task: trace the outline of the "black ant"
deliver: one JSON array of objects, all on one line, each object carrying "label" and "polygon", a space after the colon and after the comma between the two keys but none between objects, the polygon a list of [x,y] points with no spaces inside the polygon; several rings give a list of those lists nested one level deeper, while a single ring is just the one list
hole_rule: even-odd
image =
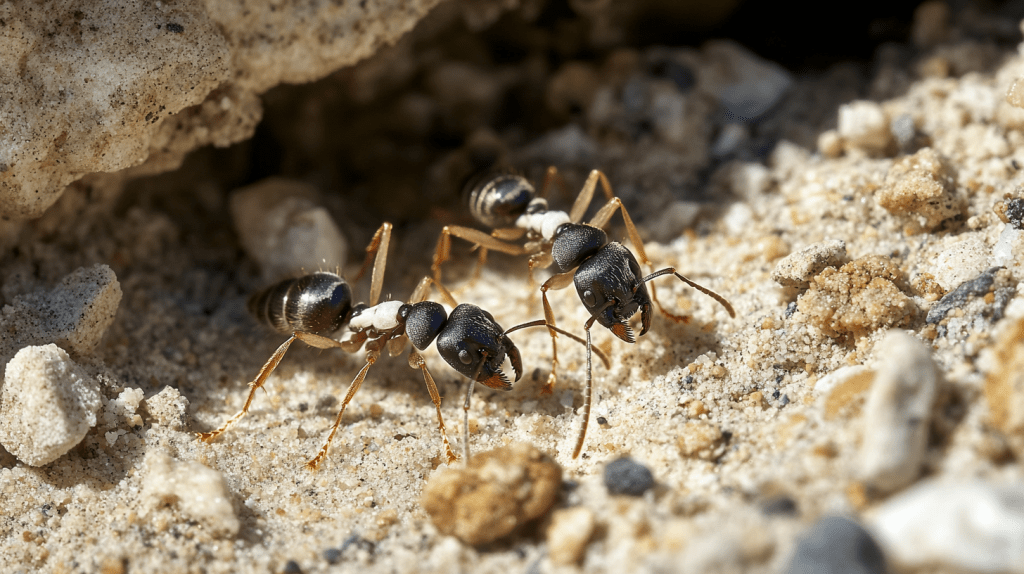
[{"label": "black ant", "polygon": [[[574,283],[579,297],[592,317],[585,322],[587,353],[587,375],[584,392],[583,421],[573,453],[574,460],[579,456],[584,442],[590,415],[592,390],[591,359],[591,327],[595,321],[607,328],[620,339],[628,343],[635,343],[633,332],[626,322],[639,310],[641,314],[641,337],[648,331],[651,322],[652,298],[647,294],[646,283],[662,275],[674,275],[686,284],[711,297],[723,305],[731,317],[736,317],[731,305],[724,297],[686,278],[671,267],[665,268],[644,276],[636,259],[628,249],[618,242],[609,242],[605,232],[592,224],[564,223],[556,229],[552,245],[552,257],[561,272],[548,279],[541,287],[546,322],[554,326],[554,315],[547,297],[547,291],[562,289]],[[626,215],[631,239],[644,260],[635,229]]]},{"label": "black ant", "polygon": [[[607,177],[599,170],[592,170],[568,213],[548,209],[548,203],[544,196],[553,181],[562,181],[556,168],[549,167],[542,184],[540,196],[526,177],[508,172],[488,173],[468,182],[465,193],[470,214],[480,223],[494,229],[490,234],[472,228],[455,225],[446,226],[441,230],[431,267],[435,283],[440,284],[442,264],[451,258],[452,235],[471,242],[480,250],[476,275],[485,261],[487,249],[514,255],[529,255],[529,284],[535,284],[534,267],[546,268],[553,262],[555,242],[560,240],[563,252],[570,247],[568,242],[582,236],[577,231],[565,236],[564,230],[582,226],[580,222],[590,205],[599,184],[608,201],[586,226],[599,231],[617,210],[622,213],[627,232],[641,262],[651,266],[633,220],[620,199],[612,191]],[[558,352],[553,331],[551,335],[552,359],[551,373],[542,393],[552,393],[556,380],[555,367],[558,363]],[[545,295],[545,319],[554,325],[554,317],[547,302],[547,290],[562,289],[569,283],[554,285],[558,281],[552,276],[541,290]],[[659,303],[652,284],[650,297],[643,291],[644,301],[653,301],[664,314],[676,322],[684,321],[685,317],[670,313]],[[603,273],[609,277],[618,270],[634,271],[624,261],[607,262]],[[676,273],[682,279],[704,293],[710,294],[732,311],[725,300]],[[645,313],[643,335],[651,319]],[[607,244],[607,236],[602,233],[602,242],[596,248]],[[525,238],[521,246],[510,241]],[[634,267],[637,261],[629,254]],[[636,312],[635,307],[626,318]]]},{"label": "black ant", "polygon": [[[420,369],[436,410],[448,464],[457,459],[452,451],[440,408],[441,397],[419,351],[425,350],[436,338],[439,353],[452,368],[470,379],[465,401],[464,448],[468,460],[468,411],[473,382],[479,382],[498,390],[511,390],[512,384],[501,370],[502,363],[508,355],[518,382],[522,372],[521,355],[507,334],[526,327],[545,326],[584,344],[582,339],[541,320],[525,323],[504,331],[487,311],[470,304],[457,305],[449,316],[440,304],[426,300],[432,280],[426,276],[415,289],[410,302],[388,301],[378,304],[392,226],[386,222],[377,232],[367,249],[367,263],[376,251],[372,280],[370,304],[351,305],[351,290],[341,277],[333,273],[317,273],[283,281],[253,296],[249,308],[258,319],[280,332],[292,331],[291,337],[276,350],[250,385],[250,392],[242,410],[214,431],[198,434],[199,439],[210,442],[247,414],[257,390],[263,386],[295,339],[321,349],[337,347],[347,352],[355,352],[365,345],[367,351],[366,362],[347,389],[339,412],[324,444],[313,459],[306,463],[307,470],[316,470],[323,460],[340,425],[345,409],[361,385],[369,369],[377,360],[385,346],[393,357],[404,351],[407,341],[411,340],[414,347],[407,358],[410,367]],[[352,337],[340,342],[327,337],[347,325]],[[455,303],[449,292],[438,285],[445,299]]]}]

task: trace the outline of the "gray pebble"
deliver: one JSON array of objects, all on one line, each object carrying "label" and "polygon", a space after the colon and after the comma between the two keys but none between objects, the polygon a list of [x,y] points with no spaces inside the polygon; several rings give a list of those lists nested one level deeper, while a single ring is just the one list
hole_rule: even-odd
[{"label": "gray pebble", "polygon": [[798,544],[787,574],[883,574],[887,572],[885,557],[877,544],[866,530],[856,522],[842,517],[827,517],[814,524]]},{"label": "gray pebble", "polygon": [[995,274],[1001,267],[992,267],[977,277],[962,284],[941,298],[927,313],[926,322],[932,324],[940,322],[952,309],[961,307],[973,296],[983,296],[987,294],[993,283]]},{"label": "gray pebble", "polygon": [[910,114],[901,114],[892,120],[890,124],[890,130],[897,143],[901,150],[909,150],[914,142],[916,130],[913,118]]},{"label": "gray pebble", "polygon": [[606,487],[611,494],[635,496],[640,496],[653,487],[655,483],[653,475],[647,467],[625,456],[612,462],[605,467],[604,476],[604,482]]},{"label": "gray pebble", "polygon": [[326,561],[330,564],[336,564],[340,562],[342,558],[342,552],[337,548],[329,548],[323,551],[323,556]]}]

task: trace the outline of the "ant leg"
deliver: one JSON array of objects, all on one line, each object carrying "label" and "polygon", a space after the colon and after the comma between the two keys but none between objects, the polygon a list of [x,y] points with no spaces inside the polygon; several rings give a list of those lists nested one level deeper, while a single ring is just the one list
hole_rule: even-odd
[{"label": "ant leg", "polygon": [[331,443],[341,423],[344,411],[351,400],[360,387],[369,369],[376,361],[379,355],[379,350],[371,350],[367,352],[366,363],[356,376],[349,386],[337,416],[329,434],[323,446],[321,447],[316,456],[305,464],[306,469],[314,472],[325,458]]},{"label": "ant leg", "polygon": [[481,248],[498,251],[514,255],[523,255],[525,252],[521,246],[505,242],[479,230],[458,226],[445,226],[440,234],[431,267],[434,280],[440,283],[442,265],[451,259],[451,236],[458,237],[476,245]]},{"label": "ant leg", "polygon": [[467,384],[463,408],[464,412],[464,418],[462,434],[463,434],[463,442],[464,462],[467,466],[470,460],[469,431],[469,415],[471,398],[475,385],[475,381],[471,378],[467,378]]},{"label": "ant leg", "polygon": [[472,287],[480,279],[482,271],[487,259],[487,248],[481,247],[478,251],[478,260],[470,280],[467,285],[467,287]]},{"label": "ant leg", "polygon": [[436,409],[439,427],[442,436],[447,463],[450,464],[458,459],[451,449],[449,440],[446,433],[446,429],[441,410],[441,399],[434,381],[426,367],[425,362],[420,354],[414,349],[410,352],[408,361],[411,368],[420,368],[422,372],[426,386]]},{"label": "ant leg", "polygon": [[366,249],[366,257],[360,270],[353,281],[357,281],[364,275],[372,260],[374,260],[373,269],[371,276],[370,306],[376,305],[379,300],[382,286],[392,228],[391,223],[385,222],[378,228]]},{"label": "ant leg", "polygon": [[[547,280],[541,287],[542,299],[546,323],[552,328],[556,325],[553,311],[547,297],[547,291],[563,289],[572,284],[574,276],[574,271],[567,272],[554,275]],[[557,380],[556,371],[556,367],[558,363],[557,352],[557,345],[556,341],[557,333],[554,329],[548,328],[552,343],[552,366],[548,381],[541,390],[541,394],[551,394]]]},{"label": "ant leg", "polygon": [[592,374],[591,353],[592,347],[590,330],[596,318],[592,317],[585,324],[587,352],[587,374],[583,399],[583,419],[581,427],[573,453],[572,458],[576,459],[581,452],[585,439],[589,421],[591,408],[592,386]]},{"label": "ant leg", "polygon": [[[536,320],[514,326],[505,331],[503,335],[507,335],[515,331],[531,327],[546,327],[549,329],[553,329],[557,332],[585,346],[587,341],[575,335],[556,326],[548,324],[545,320]],[[601,349],[594,347],[593,351],[602,361],[606,369],[611,369],[611,364],[607,356]]]},{"label": "ant leg", "polygon": [[249,383],[250,391],[243,408],[216,430],[203,433],[197,433],[197,439],[210,443],[235,423],[247,414],[254,399],[257,390],[263,386],[283,358],[290,346],[296,339],[301,340],[311,346],[318,348],[342,347],[341,343],[329,338],[305,332],[295,332],[285,342],[280,345],[263,366],[254,380]]},{"label": "ant leg", "polygon": [[458,306],[458,302],[454,298],[450,291],[446,287],[429,276],[425,276],[420,282],[408,300],[409,305],[421,302],[427,299],[430,291],[430,286],[433,285],[437,287],[443,301],[453,307]]},{"label": "ant leg", "polygon": [[591,171],[572,207],[569,214],[570,221],[575,222],[579,222],[582,218],[592,200],[594,192],[598,183],[601,184],[603,192],[609,201],[617,199],[612,192],[610,184],[604,173],[596,169]]},{"label": "ant leg", "polygon": [[546,171],[539,193],[539,197],[545,198],[552,182],[553,181],[557,182],[560,190],[564,196],[568,197],[570,194],[569,190],[564,179],[560,174],[555,166],[549,166]]}]

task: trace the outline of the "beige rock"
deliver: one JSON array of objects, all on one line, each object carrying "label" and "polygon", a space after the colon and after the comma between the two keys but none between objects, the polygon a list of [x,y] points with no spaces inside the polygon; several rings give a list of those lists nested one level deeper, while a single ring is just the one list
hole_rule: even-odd
[{"label": "beige rock", "polygon": [[912,223],[911,231],[934,229],[947,220],[961,214],[964,207],[964,199],[955,192],[955,172],[945,159],[930,148],[924,148],[913,155],[905,157],[894,163],[887,174],[884,186],[875,194],[878,204],[894,215],[900,215],[909,218]]},{"label": "beige rock", "polygon": [[545,514],[557,499],[561,478],[561,468],[549,457],[529,444],[516,444],[475,455],[466,468],[447,468],[436,473],[427,481],[420,503],[440,532],[457,537],[467,544],[476,545],[494,541],[508,535],[518,526]]},{"label": "beige rock", "polygon": [[777,283],[785,287],[807,288],[811,279],[827,267],[839,265],[846,257],[846,243],[841,240],[830,240],[806,246],[802,249],[787,256],[778,262],[772,273],[772,279]]},{"label": "beige rock", "polygon": [[157,449],[148,454],[145,461],[146,471],[141,497],[143,505],[150,516],[163,507],[172,506],[188,520],[196,520],[217,537],[230,537],[236,535],[240,526],[231,502],[231,493],[221,473],[195,461],[181,461],[173,459],[164,451]]},{"label": "beige rock", "polygon": [[548,553],[553,563],[557,565],[570,565],[580,563],[583,558],[587,544],[595,529],[595,520],[593,512],[585,507],[574,507],[560,510],[553,513],[550,525],[547,530]]}]

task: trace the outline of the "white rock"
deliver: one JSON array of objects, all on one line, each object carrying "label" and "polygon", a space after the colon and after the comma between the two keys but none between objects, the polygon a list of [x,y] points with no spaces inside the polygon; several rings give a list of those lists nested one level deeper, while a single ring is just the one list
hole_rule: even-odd
[{"label": "white rock", "polygon": [[0,443],[21,461],[32,466],[40,466],[55,460],[79,443],[96,423],[96,413],[102,404],[99,384],[85,373],[81,367],[71,360],[67,352],[53,344],[43,346],[22,348],[6,365],[5,378],[0,396]]},{"label": "white rock", "polygon": [[317,203],[318,191],[311,185],[298,181],[272,177],[235,191],[231,198],[231,211],[236,231],[247,254],[259,263],[267,281],[318,271],[335,271],[344,267],[347,251],[347,242],[328,212]]},{"label": "white rock", "polygon": [[966,571],[990,573],[1024,573],[1024,483],[998,485],[981,482],[957,483],[930,481],[924,482],[889,500],[876,511],[869,524],[890,558],[902,567],[911,568],[945,566],[951,571]]},{"label": "white rock", "polygon": [[150,422],[162,425],[174,430],[182,430],[187,426],[189,401],[175,387],[165,386],[160,392],[144,401],[144,408],[151,420]]},{"label": "white rock", "polygon": [[[64,277],[59,285],[50,291],[42,290],[15,298],[13,304],[3,309],[3,322],[8,330],[16,334],[13,340],[17,346],[44,344],[54,342],[79,355],[86,355],[91,353],[113,321],[122,296],[121,288],[113,271],[106,265],[99,264],[89,268],[80,268]],[[13,351],[0,346],[0,354]]]},{"label": "white rock", "polygon": [[992,251],[991,265],[996,266],[1004,266],[1019,278],[1024,270],[1024,230],[1018,229],[1010,223],[1005,225]]},{"label": "white rock", "polygon": [[915,338],[901,331],[891,331],[880,343],[880,363],[863,411],[864,432],[859,455],[858,475],[867,486],[879,492],[889,492],[904,487],[918,477],[926,450],[929,424],[940,376],[927,347]]},{"label": "white rock", "polygon": [[772,279],[777,283],[785,287],[807,287],[811,279],[827,267],[831,266],[836,267],[843,263],[846,258],[846,243],[841,240],[828,240],[810,245],[785,257],[779,261],[772,273]]},{"label": "white rock", "polygon": [[938,283],[948,291],[954,289],[961,284],[976,277],[990,267],[990,251],[984,240],[979,237],[970,237],[952,245],[939,254],[936,260],[936,265],[931,272]]},{"label": "white rock", "polygon": [[158,450],[147,455],[145,463],[147,469],[143,484],[142,500],[147,509],[147,514],[165,506],[175,506],[182,515],[203,525],[215,536],[231,537],[238,533],[239,523],[232,506],[230,492],[221,473],[195,461],[179,461]]},{"label": "white rock", "polygon": [[840,106],[838,114],[838,134],[851,146],[862,149],[869,153],[875,153],[883,151],[888,145],[892,136],[889,128],[889,124],[884,111],[878,103],[867,101],[856,101]]}]

